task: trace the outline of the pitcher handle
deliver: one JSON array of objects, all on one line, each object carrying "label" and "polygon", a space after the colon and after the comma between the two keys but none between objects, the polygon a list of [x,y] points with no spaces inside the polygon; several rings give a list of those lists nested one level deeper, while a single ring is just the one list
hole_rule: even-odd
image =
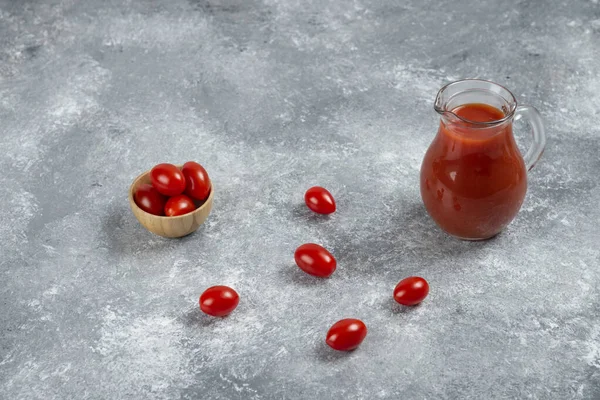
[{"label": "pitcher handle", "polygon": [[546,143],[546,136],[541,116],[538,110],[531,106],[524,105],[516,108],[515,115],[515,120],[518,120],[523,117],[527,121],[531,128],[533,139],[533,143],[524,156],[524,160],[527,170],[530,171],[535,165],[540,158],[544,150]]}]

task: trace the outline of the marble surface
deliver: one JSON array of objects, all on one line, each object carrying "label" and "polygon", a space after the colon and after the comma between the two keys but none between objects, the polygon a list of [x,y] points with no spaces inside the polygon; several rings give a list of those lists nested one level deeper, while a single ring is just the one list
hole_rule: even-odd
[{"label": "marble surface", "polygon": [[[37,0],[0,0],[0,255],[0,399],[600,399],[600,245],[599,223],[600,117],[600,5],[598,1],[280,0]],[[459,242],[440,232],[426,215],[418,192],[418,174],[422,157],[438,126],[432,106],[437,90],[448,81],[467,77],[485,78],[509,86],[521,102],[536,106],[543,115],[549,138],[545,155],[529,177],[530,188],[521,212],[505,232],[489,242]],[[127,191],[133,177],[157,163],[196,160],[207,168],[217,188],[213,213],[197,233],[180,240],[165,240],[142,229],[128,208]],[[305,242],[322,243],[338,257],[338,270],[330,280],[318,280],[302,274],[293,262],[293,249]],[[334,353],[323,344],[328,327],[343,316],[361,318],[370,329],[366,340],[356,352]],[[241,294],[240,307],[227,319],[212,319],[198,312],[198,294],[215,283],[230,285]],[[430,281],[431,294],[422,306],[404,310],[392,302],[391,292],[400,278],[419,274]],[[316,184],[328,187],[338,200],[338,212],[327,219],[313,216],[303,204],[303,191]],[[522,149],[530,143],[525,125],[516,125]]]}]

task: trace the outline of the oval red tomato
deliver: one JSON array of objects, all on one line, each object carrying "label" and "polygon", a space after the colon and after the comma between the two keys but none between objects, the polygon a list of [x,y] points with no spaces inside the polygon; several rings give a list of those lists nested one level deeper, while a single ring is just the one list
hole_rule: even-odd
[{"label": "oval red tomato", "polygon": [[186,194],[194,199],[201,201],[205,201],[208,197],[211,189],[211,182],[205,169],[198,163],[192,161],[186,162],[182,168],[182,172],[184,176],[186,184],[185,194]]},{"label": "oval red tomato", "polygon": [[157,165],[151,170],[150,175],[152,185],[162,194],[168,196],[175,196],[183,193],[186,187],[185,179],[182,173],[175,165],[163,163]]},{"label": "oval red tomato", "polygon": [[134,199],[136,204],[143,210],[148,213],[160,216],[164,215],[164,207],[167,200],[166,197],[159,193],[152,185],[148,184],[143,184],[139,186],[134,194]]},{"label": "oval red tomato", "polygon": [[164,208],[164,212],[166,216],[177,216],[186,214],[195,210],[196,207],[192,199],[187,196],[182,194],[169,198],[166,203]]},{"label": "oval red tomato", "polygon": [[321,277],[328,277],[333,274],[336,268],[336,260],[330,252],[318,244],[309,243],[302,245],[296,249],[294,256],[296,264],[305,272],[314,276]]},{"label": "oval red tomato", "polygon": [[200,297],[199,301],[201,310],[205,313],[212,316],[221,317],[230,314],[237,306],[239,302],[239,296],[237,292],[231,288],[226,286],[213,286],[204,291]]},{"label": "oval red tomato", "polygon": [[408,306],[413,306],[423,301],[429,293],[429,286],[426,280],[420,277],[412,276],[414,277],[409,277],[402,280],[398,283],[394,290],[394,299],[400,304]]},{"label": "oval red tomato", "polygon": [[313,211],[320,214],[330,214],[336,211],[336,204],[334,199],[330,192],[322,187],[316,186],[309,188],[305,194],[305,202],[308,207]]},{"label": "oval red tomato", "polygon": [[367,327],[361,320],[355,319],[344,319],[335,323],[328,331],[326,339],[326,343],[333,349],[341,351],[348,351],[356,349],[363,341],[367,334]]}]

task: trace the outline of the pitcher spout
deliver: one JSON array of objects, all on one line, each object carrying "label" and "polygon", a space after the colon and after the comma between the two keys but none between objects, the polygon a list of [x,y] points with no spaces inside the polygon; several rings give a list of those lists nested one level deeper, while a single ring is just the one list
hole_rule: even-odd
[{"label": "pitcher spout", "polygon": [[[462,122],[475,126],[487,127],[500,124],[504,122],[512,119],[517,108],[517,102],[513,94],[507,89],[502,86],[492,82],[476,79],[467,79],[450,83],[441,88],[436,97],[434,104],[435,111],[447,122],[452,123]],[[488,121],[472,120],[457,114],[456,111],[460,106],[474,103],[483,103],[502,111],[503,116],[497,119]]]}]

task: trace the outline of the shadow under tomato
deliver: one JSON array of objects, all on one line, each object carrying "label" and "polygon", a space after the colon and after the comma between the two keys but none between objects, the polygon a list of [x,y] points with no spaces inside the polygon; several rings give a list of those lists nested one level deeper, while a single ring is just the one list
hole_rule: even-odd
[{"label": "shadow under tomato", "polygon": [[420,308],[422,303],[420,303],[414,306],[405,306],[398,303],[391,297],[389,297],[383,302],[383,306],[389,309],[394,314],[409,314],[416,311]]},{"label": "shadow under tomato", "polygon": [[325,338],[320,339],[315,346],[315,355],[317,360],[324,363],[331,363],[340,362],[345,359],[351,357],[354,352],[359,351],[360,347],[354,350],[348,351],[341,351],[335,350],[328,346],[325,341]]},{"label": "shadow under tomato", "polygon": [[302,220],[300,221],[315,224],[324,223],[332,219],[333,214],[320,214],[316,213],[311,210],[303,203],[299,203],[292,207],[291,214],[294,219]]},{"label": "shadow under tomato", "polygon": [[302,271],[297,265],[293,264],[284,265],[279,271],[279,274],[282,278],[284,282],[290,282],[295,285],[303,286],[307,287],[327,285],[329,278],[322,278],[313,276]]},{"label": "shadow under tomato", "polygon": [[213,325],[217,323],[221,320],[227,318],[227,316],[223,317],[216,317],[210,316],[202,312],[198,307],[189,310],[179,318],[186,327],[207,327]]}]

